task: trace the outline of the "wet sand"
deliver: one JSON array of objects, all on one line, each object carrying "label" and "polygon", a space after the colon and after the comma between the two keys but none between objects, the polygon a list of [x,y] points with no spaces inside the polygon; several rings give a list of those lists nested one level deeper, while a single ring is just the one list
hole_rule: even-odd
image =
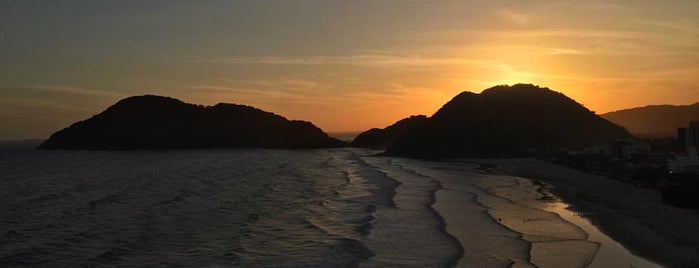
[{"label": "wet sand", "polygon": [[508,159],[506,160],[478,160],[473,162],[496,165],[491,171],[496,174],[518,176],[542,181],[553,185],[552,192],[564,202],[572,205],[572,210],[583,216],[607,235],[618,242],[633,253],[668,267],[699,267],[699,214],[696,210],[682,209],[663,204],[659,192],[650,189],[640,188],[633,185],[586,173],[534,159]]},{"label": "wet sand", "polygon": [[[555,267],[585,267],[592,262],[599,247],[599,243],[588,241],[588,234],[577,226],[563,219],[557,214],[544,209],[545,205],[543,201],[538,201],[537,186],[532,181],[520,178],[500,176],[484,176],[475,178],[475,184],[470,185],[474,180],[472,173],[470,179],[441,177],[437,179],[444,187],[438,192],[435,208],[445,219],[448,231],[460,240],[466,252],[464,257],[459,263],[458,267]],[[473,206],[463,199],[475,198],[477,205],[483,213],[473,213]],[[481,263],[479,258],[506,257],[500,265],[487,259]],[[493,256],[480,256],[481,252],[487,252]],[[483,219],[474,219],[474,215],[481,215]],[[469,249],[476,254],[469,256]]]},{"label": "wet sand", "polygon": [[464,160],[433,162],[409,159],[390,158],[390,169],[382,165],[384,170],[398,178],[411,178],[415,180],[436,181],[439,187],[434,194],[434,202],[431,206],[444,222],[444,230],[461,244],[463,253],[455,263],[456,267],[682,267],[697,267],[699,236],[699,215],[696,210],[679,209],[662,204],[658,192],[532,159]]},{"label": "wet sand", "polygon": [[592,262],[599,248],[599,242],[588,241],[588,235],[582,228],[563,219],[557,213],[546,210],[548,200],[542,200],[543,195],[539,190],[542,186],[529,179],[503,175],[484,174],[476,170],[477,165],[461,163],[429,162],[418,162],[404,159],[404,166],[439,182],[442,188],[436,192],[436,202],[432,205],[446,222],[446,231],[458,240],[464,251],[462,258],[457,263],[456,267],[586,267]]}]

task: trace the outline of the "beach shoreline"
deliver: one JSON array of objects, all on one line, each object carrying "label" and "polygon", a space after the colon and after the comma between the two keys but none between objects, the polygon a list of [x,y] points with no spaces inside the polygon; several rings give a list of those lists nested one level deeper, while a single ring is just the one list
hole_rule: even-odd
[{"label": "beach shoreline", "polygon": [[534,159],[479,159],[464,161],[481,165],[480,172],[521,177],[536,181],[541,181],[552,185],[552,193],[566,203],[571,205],[570,209],[583,215],[604,233],[621,244],[633,253],[668,267],[699,267],[699,230],[695,227],[699,225],[699,213],[695,210],[676,208],[663,203],[659,193],[651,189],[642,188],[622,182]]},{"label": "beach shoreline", "polygon": [[417,160],[399,159],[401,165],[438,182],[443,186],[436,193],[436,201],[432,205],[438,214],[444,219],[447,232],[457,239],[464,251],[463,257],[456,262],[456,267],[585,267],[593,261],[600,244],[589,240],[586,232],[578,226],[565,220],[556,213],[545,209],[548,205],[547,200],[541,200],[542,194],[538,191],[541,186],[529,179],[511,176],[485,174],[475,169],[479,166],[471,163],[427,162]]}]

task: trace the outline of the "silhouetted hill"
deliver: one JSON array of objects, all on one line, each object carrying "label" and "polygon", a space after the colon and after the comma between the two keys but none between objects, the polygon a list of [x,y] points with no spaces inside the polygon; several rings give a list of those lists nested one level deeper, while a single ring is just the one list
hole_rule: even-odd
[{"label": "silhouetted hill", "polygon": [[635,135],[640,136],[653,138],[672,137],[677,137],[677,128],[687,126],[690,121],[695,121],[699,120],[699,103],[691,105],[680,106],[666,105],[657,105],[621,110],[600,115],[604,118],[619,125],[623,126]]},{"label": "silhouetted hill", "polygon": [[360,134],[352,141],[351,145],[356,147],[379,148],[385,148],[389,145],[395,142],[419,128],[423,123],[427,121],[427,116],[423,115],[415,115],[401,120],[388,127],[382,129],[374,128]]},{"label": "silhouetted hill", "polygon": [[205,106],[189,104],[173,98],[149,95],[131,97],[124,99],[89,119],[75,123],[69,127],[55,133],[38,148],[43,149],[105,149],[110,150],[133,149],[173,149],[250,147],[269,148],[311,148],[344,146],[345,143],[332,138],[311,123],[304,121],[290,121],[281,116],[248,106],[222,103],[212,106]]},{"label": "silhouetted hill", "polygon": [[598,116],[573,100],[558,92],[528,84],[518,84],[513,86],[497,86],[486,90],[481,93],[464,92],[453,98],[416,130],[388,147],[386,154],[414,157],[506,157],[521,156],[545,152],[567,146],[582,145],[631,136],[626,130]]}]

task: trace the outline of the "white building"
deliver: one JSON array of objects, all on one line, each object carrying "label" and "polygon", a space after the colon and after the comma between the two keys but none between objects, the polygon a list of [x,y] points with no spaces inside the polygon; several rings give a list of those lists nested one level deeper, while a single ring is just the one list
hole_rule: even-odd
[{"label": "white building", "polygon": [[685,151],[687,155],[678,155],[672,160],[668,160],[668,167],[671,173],[692,173],[699,174],[699,158],[697,155],[697,149],[699,146],[699,121],[691,121],[689,127],[685,128],[678,128],[678,139]]}]

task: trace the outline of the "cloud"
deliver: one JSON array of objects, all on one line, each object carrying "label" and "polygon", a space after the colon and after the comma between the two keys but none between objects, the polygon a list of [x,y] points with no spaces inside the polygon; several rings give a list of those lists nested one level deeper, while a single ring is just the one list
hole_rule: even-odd
[{"label": "cloud", "polygon": [[[0,125],[4,124],[8,124],[8,118],[15,118],[11,120],[25,120],[28,122],[40,122],[43,124],[55,125],[56,118],[60,117],[60,121],[64,123],[81,119],[97,112],[123,95],[122,93],[114,91],[98,90],[76,87],[59,85],[0,85],[0,114],[3,114],[5,119],[1,120]],[[41,135],[47,134],[42,131]]]},{"label": "cloud", "polygon": [[66,113],[66,111],[75,112],[90,112],[91,109],[84,107],[69,105],[54,99],[42,99],[22,97],[5,97],[0,99],[0,111],[6,111],[6,116],[15,116],[19,114],[41,116],[53,115]]},{"label": "cloud", "polygon": [[465,59],[452,57],[444,57],[440,58],[430,57],[423,57],[415,55],[408,56],[398,55],[364,54],[362,55],[340,56],[321,56],[299,57],[245,57],[205,60],[196,62],[205,63],[219,63],[242,64],[257,64],[280,65],[345,65],[368,66],[411,66],[420,67],[452,65],[459,65],[473,63],[473,61]]},{"label": "cloud", "polygon": [[6,86],[6,88],[14,88],[28,90],[48,91],[49,92],[69,94],[84,95],[96,96],[111,97],[117,97],[125,95],[119,92],[103,90],[90,89],[78,87],[58,85],[21,85],[19,86]]},{"label": "cloud", "polygon": [[558,48],[551,48],[544,54],[555,55],[579,55],[590,54],[586,52],[581,50],[576,49]]},{"label": "cloud", "polygon": [[[206,95],[215,96],[219,100],[223,97],[238,102],[266,105],[273,103],[301,104],[321,106],[333,106],[339,103],[351,102],[355,106],[363,106],[376,103],[397,102],[415,94],[429,95],[428,92],[432,93],[436,90],[390,79],[379,81],[356,80],[352,77],[339,77],[339,81],[331,77],[316,79],[282,78],[263,79],[229,79],[207,84],[188,86],[189,95],[196,95],[201,96]],[[344,109],[353,109],[359,107],[347,107]]]},{"label": "cloud", "polygon": [[221,97],[243,103],[257,105],[265,103],[274,103],[278,102],[304,104],[310,104],[327,103],[333,98],[328,94],[334,86],[313,80],[294,79],[282,78],[277,78],[266,80],[244,79],[228,79],[207,84],[195,85],[186,87],[188,94],[203,97],[202,95],[209,95],[214,97],[217,101],[221,101]]},{"label": "cloud", "polygon": [[514,23],[517,24],[526,24],[529,20],[529,16],[523,13],[514,11],[506,8],[504,9],[499,10],[498,14],[502,17],[503,17],[509,21]]},{"label": "cloud", "polygon": [[696,24],[696,22],[669,21],[650,20],[640,20],[640,24],[650,27],[654,27],[665,32],[669,32],[674,34],[678,33],[683,34],[687,34],[695,36],[699,35],[699,28]]}]

